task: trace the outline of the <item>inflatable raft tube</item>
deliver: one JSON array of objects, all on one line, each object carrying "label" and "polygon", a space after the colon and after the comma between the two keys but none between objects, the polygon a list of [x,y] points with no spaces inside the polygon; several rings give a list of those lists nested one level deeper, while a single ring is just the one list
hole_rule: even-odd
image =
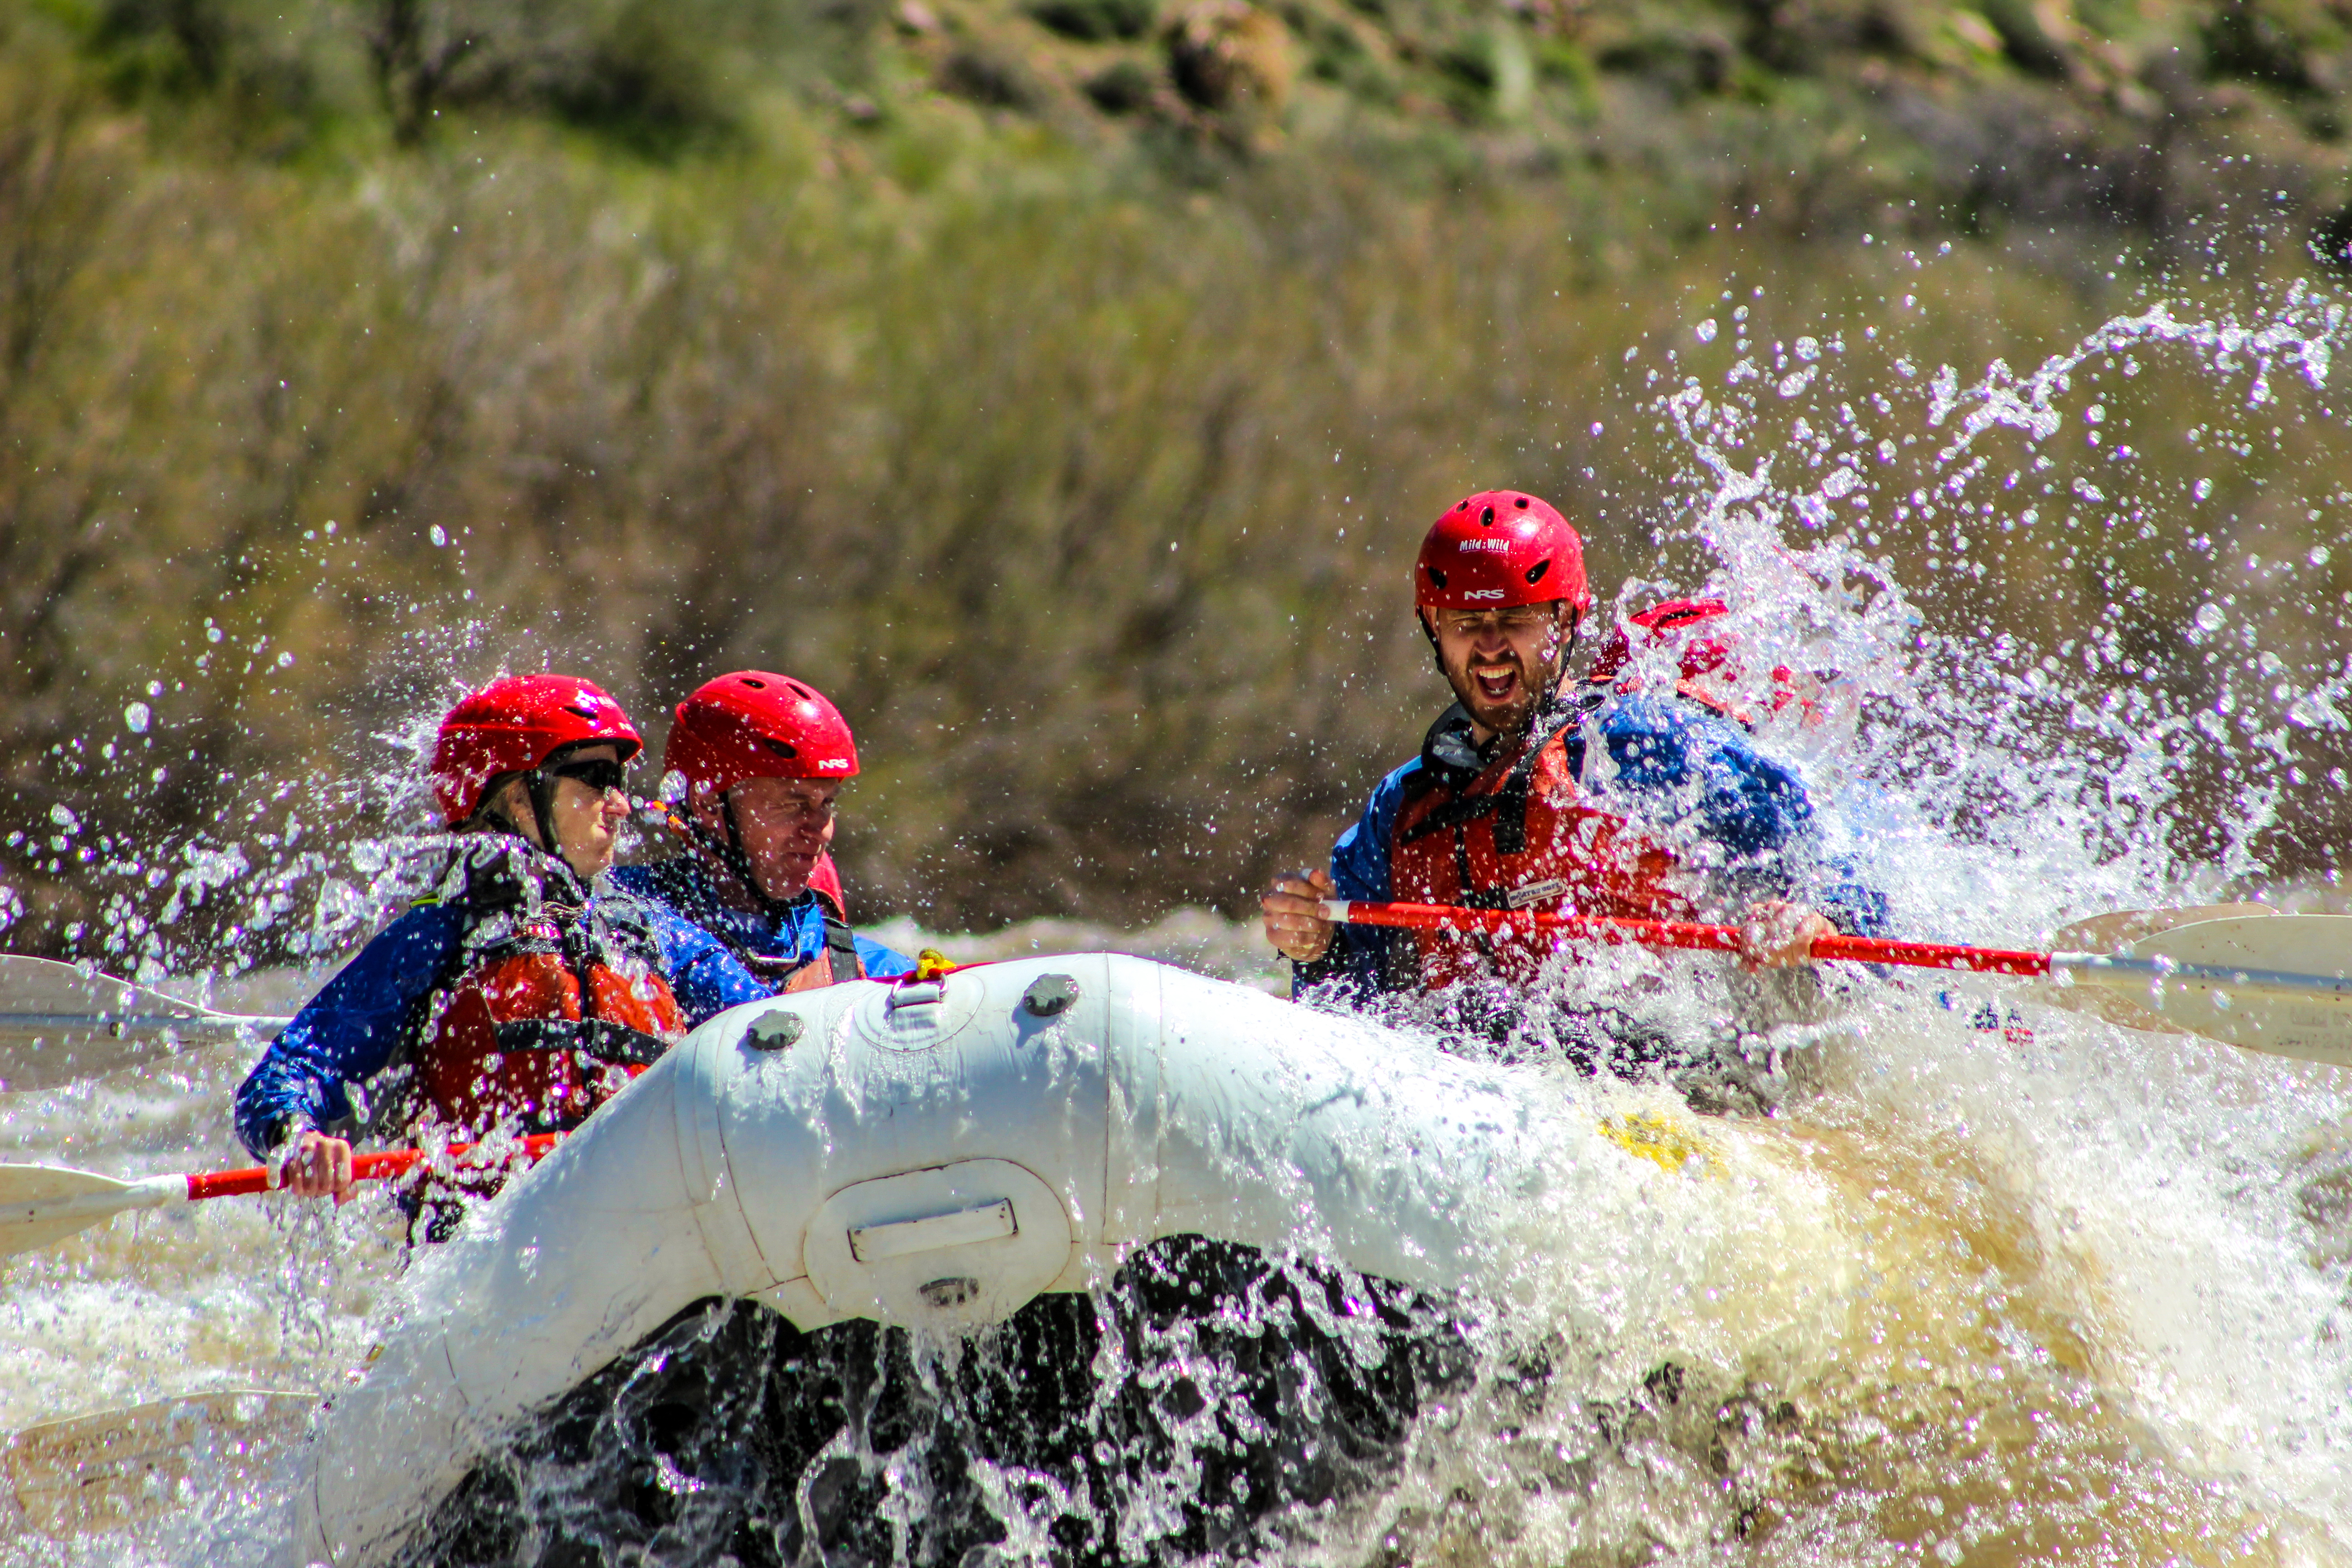
[{"label": "inflatable raft tube", "polygon": [[1562,1143],[1509,1072],[1439,1055],[1379,1027],[1132,958],[1096,954],[978,965],[932,982],[858,982],[740,1007],[704,1025],[417,1268],[412,1313],[393,1331],[360,1384],[333,1400],[308,1452],[289,1550],[295,1562],[382,1563],[481,1455],[695,1300],[751,1296],[805,1330],[857,1317],[950,1333],[1004,1319],[1040,1292],[1087,1290],[1145,1243],[1188,1234],[1303,1255],[1419,1288],[1446,1289],[1477,1279],[1495,1208],[1532,1195]]}]

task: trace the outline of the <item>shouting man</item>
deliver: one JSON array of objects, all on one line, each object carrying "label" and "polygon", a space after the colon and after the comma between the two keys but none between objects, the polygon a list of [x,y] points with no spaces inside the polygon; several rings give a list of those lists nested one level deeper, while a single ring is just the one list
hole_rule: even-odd
[{"label": "shouting man", "polygon": [[[1386,777],[1333,852],[1330,869],[1279,879],[1262,901],[1268,940],[1297,964],[1297,987],[1363,1002],[1382,992],[1444,992],[1470,983],[1520,1022],[1526,989],[1559,948],[1552,937],[1338,928],[1319,913],[1318,900],[1385,900],[1659,920],[1727,919],[1743,926],[1746,963],[1756,969],[1802,963],[1814,938],[1838,929],[1871,934],[1884,923],[1884,901],[1823,859],[1811,806],[1798,774],[1759,752],[1742,728],[1700,708],[1636,693],[1614,697],[1596,710],[1580,704],[1567,679],[1570,654],[1591,602],[1578,533],[1554,507],[1523,491],[1474,494],[1446,512],[1427,532],[1414,570],[1418,619],[1456,700],[1427,731],[1419,756]],[[1602,1059],[1626,1065],[1622,1037],[1570,1047],[1588,1071]],[[1631,1047],[1639,1063],[1664,1055],[1654,1037]]]}]

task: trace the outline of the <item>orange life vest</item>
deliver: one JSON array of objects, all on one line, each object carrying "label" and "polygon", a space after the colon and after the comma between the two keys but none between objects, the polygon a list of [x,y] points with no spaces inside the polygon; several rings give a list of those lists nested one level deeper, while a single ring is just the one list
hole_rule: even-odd
[{"label": "orange life vest", "polygon": [[[1617,918],[1688,920],[1696,912],[1675,854],[1586,795],[1576,781],[1584,745],[1572,716],[1498,748],[1483,764],[1468,751],[1466,731],[1454,739],[1455,765],[1447,766],[1444,739],[1434,733],[1395,823],[1389,851],[1392,896],[1399,900],[1486,909],[1539,909]],[[1423,988],[1433,990],[1482,975],[1528,983],[1557,948],[1554,938],[1528,933],[1508,937],[1424,931],[1415,933]]]},{"label": "orange life vest", "polygon": [[[654,1062],[685,1029],[679,1008],[662,973],[651,931],[625,902],[617,911],[584,898],[575,880],[548,873],[537,882],[539,896],[520,906],[493,904],[466,937],[457,973],[441,987],[421,1026],[416,1055],[419,1113],[452,1140],[478,1138],[502,1122],[526,1132],[570,1131]],[[560,901],[550,894],[571,893],[577,902]]]}]

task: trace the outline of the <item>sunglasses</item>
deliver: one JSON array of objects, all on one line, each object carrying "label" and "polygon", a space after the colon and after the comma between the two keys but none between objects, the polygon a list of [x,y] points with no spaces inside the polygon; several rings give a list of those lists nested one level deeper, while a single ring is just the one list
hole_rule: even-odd
[{"label": "sunglasses", "polygon": [[625,774],[624,764],[614,760],[598,758],[563,763],[547,770],[552,777],[576,780],[599,795],[623,788]]}]

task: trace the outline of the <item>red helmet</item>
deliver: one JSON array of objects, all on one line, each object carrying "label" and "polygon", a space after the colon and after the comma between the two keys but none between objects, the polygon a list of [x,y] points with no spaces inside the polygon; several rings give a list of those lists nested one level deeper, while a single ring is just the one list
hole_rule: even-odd
[{"label": "red helmet", "polygon": [[1720,669],[1732,660],[1732,642],[1727,637],[1688,636],[1689,628],[1728,613],[1727,605],[1718,599],[1665,600],[1629,618],[1628,626],[1618,628],[1595,656],[1585,679],[1590,684],[1607,684],[1615,679],[1634,657],[1630,628],[1643,634],[1643,648],[1658,647],[1685,637],[1679,662],[1680,678],[1688,680]]},{"label": "red helmet", "polygon": [[541,674],[501,678],[463,700],[443,721],[437,734],[430,768],[436,800],[446,825],[457,826],[473,815],[486,785],[499,775],[535,769],[557,750],[591,742],[614,743],[624,763],[642,750],[642,738],[618,703],[593,683],[575,677]]},{"label": "red helmet", "polygon": [[1441,517],[1424,537],[1415,569],[1416,605],[1422,607],[1476,609],[1565,601],[1580,611],[1591,604],[1579,534],[1557,510],[1537,498],[1517,491],[1488,491],[1468,497]]},{"label": "red helmet", "polygon": [[847,779],[860,771],[849,726],[833,704],[813,688],[788,677],[762,671],[738,671],[709,680],[679,704],[664,750],[664,770],[682,774],[690,784],[719,794],[751,777]]}]

